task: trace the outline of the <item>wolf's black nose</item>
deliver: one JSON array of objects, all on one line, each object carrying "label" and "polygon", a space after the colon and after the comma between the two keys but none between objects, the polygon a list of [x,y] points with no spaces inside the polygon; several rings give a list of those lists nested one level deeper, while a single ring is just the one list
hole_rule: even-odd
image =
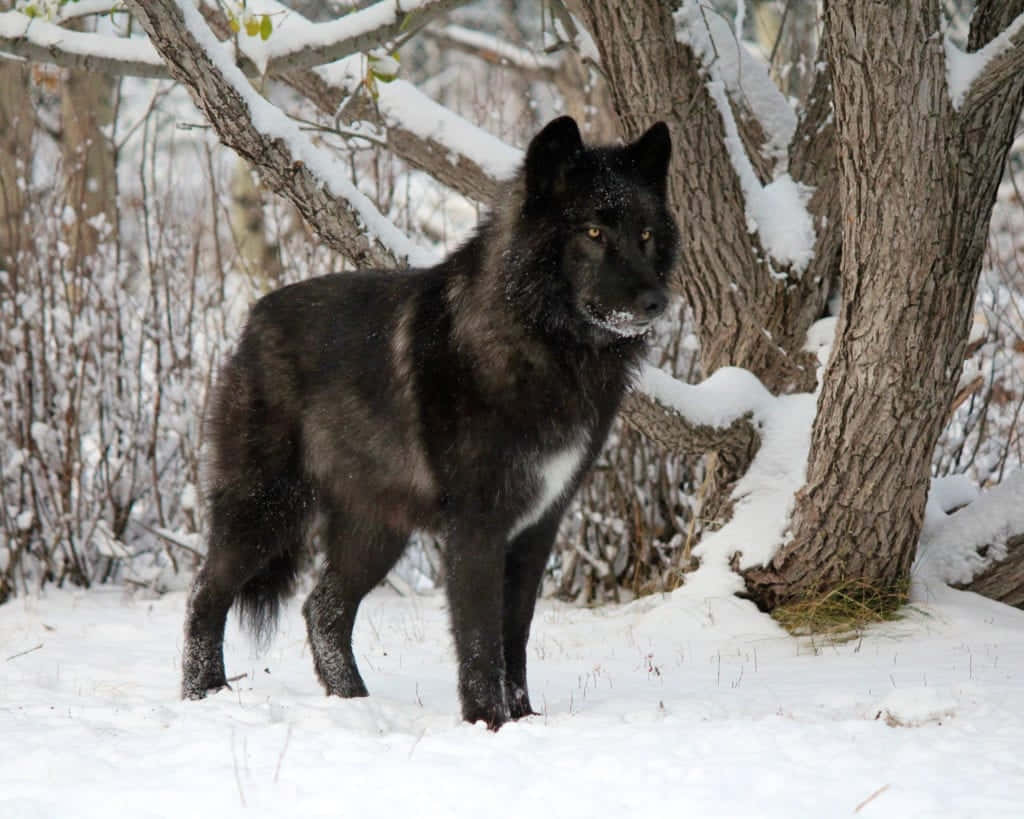
[{"label": "wolf's black nose", "polygon": [[663,291],[656,289],[647,289],[640,292],[636,297],[634,306],[637,313],[646,319],[651,320],[655,318],[663,312],[667,304],[667,297]]}]

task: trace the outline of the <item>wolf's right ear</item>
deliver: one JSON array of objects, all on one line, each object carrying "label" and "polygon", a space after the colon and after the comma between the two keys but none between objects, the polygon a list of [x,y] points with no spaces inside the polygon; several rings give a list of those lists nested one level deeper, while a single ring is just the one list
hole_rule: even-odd
[{"label": "wolf's right ear", "polygon": [[564,191],[567,183],[567,173],[573,162],[583,149],[583,142],[576,122],[570,116],[563,116],[554,120],[544,127],[533,139],[528,146],[525,163],[526,186],[528,197],[558,195]]}]

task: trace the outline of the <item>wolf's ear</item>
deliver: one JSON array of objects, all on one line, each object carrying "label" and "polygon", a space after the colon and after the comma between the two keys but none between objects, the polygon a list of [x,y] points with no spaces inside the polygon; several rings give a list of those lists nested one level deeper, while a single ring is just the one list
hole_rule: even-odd
[{"label": "wolf's ear", "polygon": [[638,139],[625,148],[627,163],[643,181],[664,192],[672,147],[668,126],[660,120]]},{"label": "wolf's ear", "polygon": [[552,121],[541,130],[529,144],[526,155],[525,167],[527,194],[531,196],[557,195],[565,190],[567,179],[567,173],[573,162],[583,149],[583,142],[576,122],[570,116],[563,116]]}]

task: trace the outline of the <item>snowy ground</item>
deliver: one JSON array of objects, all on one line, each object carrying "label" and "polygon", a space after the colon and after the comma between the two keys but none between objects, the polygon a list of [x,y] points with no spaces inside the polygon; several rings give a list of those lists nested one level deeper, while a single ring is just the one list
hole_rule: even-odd
[{"label": "snowy ground", "polygon": [[323,698],[313,674],[297,600],[287,608],[277,639],[259,656],[232,623],[228,630],[227,673],[248,673],[233,689],[196,704],[177,700],[184,594],[143,601],[114,589],[55,593],[0,606],[0,817],[332,816],[375,817],[626,817],[1021,816],[1024,787],[1024,614],[969,594],[940,589],[901,619],[851,643],[815,646],[786,636],[745,602],[727,598],[694,602],[682,594],[589,611],[544,600],[538,613],[530,646],[532,702],[545,713],[491,733],[456,719],[455,672],[441,595],[402,597],[384,588],[367,598],[357,626],[356,649],[372,697],[354,702]]}]

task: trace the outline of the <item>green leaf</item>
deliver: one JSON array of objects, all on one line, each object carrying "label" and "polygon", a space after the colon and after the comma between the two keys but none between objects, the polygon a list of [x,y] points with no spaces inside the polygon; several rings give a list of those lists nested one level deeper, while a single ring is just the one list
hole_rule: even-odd
[{"label": "green leaf", "polygon": [[245,20],[244,24],[245,31],[248,36],[256,37],[260,32],[260,23],[256,18],[252,17]]},{"label": "green leaf", "polygon": [[368,66],[370,74],[376,79],[385,83],[389,83],[396,79],[399,73],[400,67],[400,61],[396,52],[390,55],[378,53],[368,55]]},{"label": "green leaf", "polygon": [[264,14],[260,23],[260,28],[259,33],[262,40],[266,41],[272,35],[273,27],[272,20],[268,14]]}]

